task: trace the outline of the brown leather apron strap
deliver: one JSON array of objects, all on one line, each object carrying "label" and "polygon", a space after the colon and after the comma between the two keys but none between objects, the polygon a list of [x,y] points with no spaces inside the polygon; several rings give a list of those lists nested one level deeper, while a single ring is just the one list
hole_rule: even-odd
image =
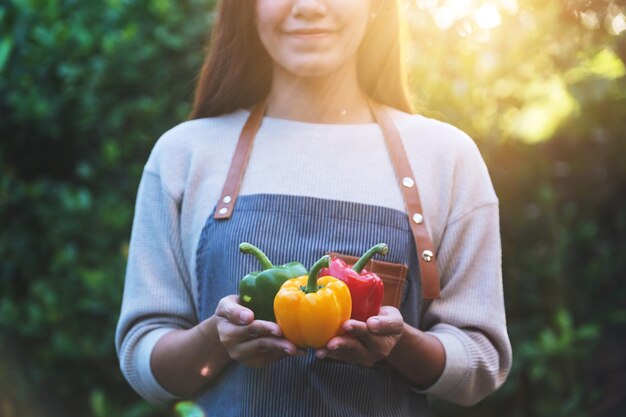
[{"label": "brown leather apron strap", "polygon": [[228,219],[231,217],[251,152],[254,139],[259,128],[265,112],[266,102],[264,101],[254,106],[241,132],[231,163],[225,183],[214,214],[214,219]]},{"label": "brown leather apron strap", "polygon": [[[386,145],[399,182],[409,217],[410,226],[418,252],[418,259],[421,273],[422,291],[422,299],[434,299],[440,297],[439,276],[432,241],[425,227],[425,222],[418,190],[405,150],[398,132],[393,122],[381,104],[371,101],[370,105],[373,114],[383,133]],[[263,101],[252,108],[249,116],[241,132],[223,189],[214,214],[214,219],[229,219],[232,214],[252,148],[254,138],[259,128],[265,112],[266,103]]]},{"label": "brown leather apron strap", "polygon": [[425,219],[418,188],[405,150],[399,134],[387,111],[378,103],[370,101],[370,106],[376,120],[382,131],[387,149],[393,164],[409,217],[409,222],[418,253],[418,258],[421,275],[422,299],[435,299],[440,297],[440,283],[433,243],[425,226]]}]

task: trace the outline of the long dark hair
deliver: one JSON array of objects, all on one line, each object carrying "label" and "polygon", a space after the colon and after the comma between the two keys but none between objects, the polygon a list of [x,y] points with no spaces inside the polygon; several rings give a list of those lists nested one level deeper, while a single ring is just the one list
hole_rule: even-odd
[{"label": "long dark hair", "polygon": [[[258,37],[255,20],[255,0],[222,0],[218,7],[217,18],[212,31],[208,52],[200,72],[190,119],[217,116],[231,112],[237,109],[249,107],[266,97],[270,92],[273,62]],[[357,68],[360,86],[371,98],[411,114],[412,110],[407,91],[403,57],[403,32],[397,0],[372,0],[371,10],[374,14],[358,52]]]}]

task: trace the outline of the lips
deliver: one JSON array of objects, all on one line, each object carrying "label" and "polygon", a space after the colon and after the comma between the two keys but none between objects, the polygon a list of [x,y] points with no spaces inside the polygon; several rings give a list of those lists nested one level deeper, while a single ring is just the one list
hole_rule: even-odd
[{"label": "lips", "polygon": [[306,38],[307,37],[319,37],[331,34],[336,31],[324,28],[299,28],[301,29],[296,29],[284,31],[288,35]]}]

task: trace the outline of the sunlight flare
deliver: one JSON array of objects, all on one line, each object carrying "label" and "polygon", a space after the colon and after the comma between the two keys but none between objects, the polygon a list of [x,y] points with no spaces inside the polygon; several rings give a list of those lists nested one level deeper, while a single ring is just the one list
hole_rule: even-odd
[{"label": "sunlight flare", "polygon": [[[415,4],[418,9],[428,11],[432,17],[437,27],[442,30],[446,30],[458,24],[462,25],[469,22],[483,30],[492,30],[502,25],[503,21],[503,14],[512,15],[519,13],[519,7],[518,0],[415,0]],[[467,27],[462,30],[466,37],[468,33]]]},{"label": "sunlight flare", "polygon": [[487,4],[476,9],[473,16],[475,21],[478,26],[484,29],[492,29],[498,27],[502,22],[501,14],[495,6],[491,4]]},{"label": "sunlight flare", "polygon": [[626,18],[623,13],[622,15],[621,13],[611,18],[610,30],[614,35],[618,35],[625,31],[626,31]]},{"label": "sunlight flare", "polygon": [[442,30],[445,30],[449,28],[455,23],[456,19],[451,9],[447,7],[443,6],[438,8],[434,12],[433,17],[438,28]]}]

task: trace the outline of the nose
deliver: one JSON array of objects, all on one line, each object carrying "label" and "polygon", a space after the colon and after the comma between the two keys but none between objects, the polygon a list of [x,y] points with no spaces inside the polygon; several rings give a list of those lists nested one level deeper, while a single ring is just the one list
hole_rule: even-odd
[{"label": "nose", "polygon": [[325,0],[293,0],[292,11],[292,15],[297,18],[306,19],[311,19],[318,18],[324,16],[327,12],[327,6]]}]

